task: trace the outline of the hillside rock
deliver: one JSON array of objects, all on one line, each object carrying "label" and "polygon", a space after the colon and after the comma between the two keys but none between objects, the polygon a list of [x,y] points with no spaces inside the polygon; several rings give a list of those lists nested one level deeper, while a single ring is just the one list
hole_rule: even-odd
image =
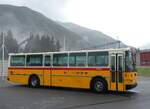
[{"label": "hillside rock", "polygon": [[[89,48],[92,46],[100,45],[105,44],[108,42],[116,41],[114,39],[100,32],[96,31],[81,27],[77,25],[69,23],[65,23],[65,24],[56,22],[46,17],[42,14],[26,7],[20,6],[4,5],[0,5],[0,32],[2,31],[6,31],[11,30],[13,33],[18,42],[21,42],[26,39],[29,38],[30,33],[37,34],[48,34],[51,38],[52,36],[57,40],[59,40],[60,44],[62,47],[63,49],[64,41],[65,38],[66,46],[66,50],[76,50],[85,48]],[[112,47],[116,47],[116,45],[114,46],[109,46]]]}]

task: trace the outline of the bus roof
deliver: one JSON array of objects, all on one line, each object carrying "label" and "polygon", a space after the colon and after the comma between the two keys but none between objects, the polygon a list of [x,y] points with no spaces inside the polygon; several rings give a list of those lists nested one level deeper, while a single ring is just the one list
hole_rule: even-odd
[{"label": "bus roof", "polygon": [[92,52],[105,51],[124,51],[131,50],[131,48],[129,47],[125,48],[121,48],[113,49],[114,48],[110,49],[102,49],[90,50],[86,50],[72,51],[66,51],[52,52],[44,52],[30,53],[9,53],[9,55],[31,55],[44,54],[53,54],[66,53],[77,53],[88,52]]}]

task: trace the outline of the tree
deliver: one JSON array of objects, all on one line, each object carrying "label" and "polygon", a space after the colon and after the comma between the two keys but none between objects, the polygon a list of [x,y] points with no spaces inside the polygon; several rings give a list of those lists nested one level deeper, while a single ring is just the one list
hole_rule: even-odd
[{"label": "tree", "polygon": [[56,47],[55,51],[60,51],[61,46],[59,41],[58,39],[56,43]]},{"label": "tree", "polygon": [[19,48],[19,46],[17,41],[14,37],[13,39],[13,34],[11,30],[10,29],[7,33],[7,35],[5,37],[5,44],[7,48],[9,53],[17,53]]},{"label": "tree", "polygon": [[30,33],[29,40],[27,40],[27,42],[23,51],[26,52],[31,52],[31,48],[34,36],[32,33]]},{"label": "tree", "polygon": [[[17,41],[13,36],[13,34],[11,30],[9,30],[9,32],[8,30],[6,34],[5,34],[2,32],[0,36],[0,48],[2,45],[3,37],[4,35],[5,41],[5,58],[8,58],[8,53],[17,53],[19,48],[18,42]],[[1,52],[0,56],[2,56],[2,54]],[[2,51],[2,49],[0,50]]]},{"label": "tree", "polygon": [[49,43],[50,43],[50,51],[54,52],[55,50],[55,41],[53,36],[52,36]]},{"label": "tree", "polygon": [[[51,38],[48,34],[46,35],[44,34],[40,36],[38,33],[36,36],[32,34],[32,38],[29,40],[28,41],[25,47],[25,52],[50,52],[59,51],[60,49],[60,44],[58,40],[55,41],[55,38],[52,36]],[[31,38],[31,35],[30,36]]]}]

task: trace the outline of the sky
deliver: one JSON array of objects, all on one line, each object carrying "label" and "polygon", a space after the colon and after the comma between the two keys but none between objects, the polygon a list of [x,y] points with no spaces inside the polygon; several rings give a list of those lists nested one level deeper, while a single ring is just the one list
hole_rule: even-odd
[{"label": "sky", "polygon": [[46,16],[54,20],[65,22],[72,22],[89,28],[92,29],[100,31],[116,39],[120,40],[126,44],[129,45],[136,47],[141,47],[147,44],[150,44],[150,0],[0,0],[0,4],[9,4],[19,6],[26,6],[34,10],[42,13]]}]

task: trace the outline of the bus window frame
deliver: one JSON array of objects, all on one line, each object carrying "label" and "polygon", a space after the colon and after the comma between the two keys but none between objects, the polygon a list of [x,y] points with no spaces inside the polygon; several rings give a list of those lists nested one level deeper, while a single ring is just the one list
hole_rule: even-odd
[{"label": "bus window frame", "polygon": [[[69,57],[68,62],[68,67],[72,67],[77,68],[78,67],[83,68],[88,67],[87,64],[87,52],[69,52],[69,54],[68,59]],[[75,65],[71,66],[70,65],[70,54],[81,54],[85,54],[85,59],[84,66],[80,66],[78,65],[77,67],[76,62],[76,57],[77,55],[72,55],[75,56]],[[79,56],[80,55],[78,55],[78,56]]]},{"label": "bus window frame", "polygon": [[[9,59],[9,65],[7,66],[16,67],[25,67],[26,65],[26,55],[22,54],[18,55],[10,55],[8,61]],[[11,65],[11,60],[13,56],[24,56],[24,62],[25,60],[24,65],[16,65],[18,66],[14,65],[16,66]]]},{"label": "bus window frame", "polygon": [[[41,52],[41,54],[36,53],[38,54],[27,54],[26,56],[26,67],[43,67],[44,63],[43,59],[45,58],[43,58],[44,56]],[[35,55],[42,55],[42,64],[40,65],[27,65],[28,64],[27,60],[29,55],[30,56],[34,56]]]},{"label": "bus window frame", "polygon": [[[50,54],[43,54],[43,67],[52,67],[52,55]],[[46,56],[50,56],[50,64],[51,65],[47,66],[45,64],[46,57],[45,59]]]},{"label": "bus window frame", "polygon": [[[98,68],[105,68],[110,67],[110,52],[109,51],[89,51],[91,52],[86,52],[88,53],[87,58],[87,67]],[[101,53],[102,52],[102,53],[107,52],[107,65],[105,66],[99,66],[101,65],[97,66],[89,66],[89,62],[88,64],[89,60],[88,61],[89,57],[89,53]],[[96,58],[96,57],[95,56],[95,58]]]},{"label": "bus window frame", "polygon": [[[66,67],[64,68],[68,67],[68,52],[63,52],[61,53],[52,53],[52,67]],[[60,55],[63,54],[67,54],[67,65],[65,66],[59,65],[61,66],[57,65],[54,65],[54,55],[58,55],[56,54]]]}]

